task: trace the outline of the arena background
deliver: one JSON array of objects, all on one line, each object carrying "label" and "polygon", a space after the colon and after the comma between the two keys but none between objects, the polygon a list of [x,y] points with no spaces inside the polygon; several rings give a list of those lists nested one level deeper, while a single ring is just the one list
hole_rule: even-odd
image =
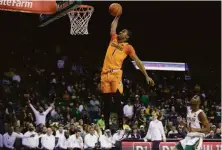
[{"label": "arena background", "polygon": [[[187,62],[191,70],[185,74],[191,74],[192,84],[199,84],[204,87],[217,90],[216,99],[220,102],[221,76],[221,64],[220,60],[221,52],[221,7],[220,2],[119,2],[123,8],[123,14],[120,19],[118,30],[126,28],[133,32],[133,37],[130,43],[134,46],[137,53],[141,60],[172,62]],[[85,3],[91,5],[96,9],[89,23],[89,30],[90,34],[86,36],[72,36],[69,34],[70,26],[68,17],[65,17],[43,28],[38,28],[39,20],[39,15],[7,12],[1,11],[0,16],[1,22],[0,26],[1,32],[0,38],[1,48],[1,75],[9,68],[14,67],[24,69],[24,64],[18,61],[22,57],[25,59],[24,63],[35,63],[39,66],[56,64],[50,57],[51,54],[55,54],[59,46],[61,51],[58,54],[58,58],[62,56],[67,56],[70,61],[81,64],[88,67],[91,73],[98,71],[102,64],[109,39],[110,24],[113,19],[108,12],[108,7],[113,2],[87,2]],[[143,81],[143,75],[132,66],[131,62],[127,60],[124,65],[124,72],[130,78],[139,82]],[[29,55],[35,55],[37,50],[45,53],[45,57],[40,59],[29,62]],[[179,72],[164,72],[167,74],[180,74],[183,78],[185,73]],[[163,72],[152,72],[158,74]],[[155,78],[153,73],[154,80],[160,80]]]},{"label": "arena background", "polygon": [[[221,17],[220,9],[221,7],[220,2],[148,2],[119,2],[123,7],[123,14],[121,17],[118,29],[129,28],[133,33],[133,39],[130,41],[135,48],[141,60],[158,61],[183,62],[187,62],[191,69],[191,73],[193,80],[207,84],[206,79],[208,79],[212,82],[220,83],[220,48],[221,44],[220,33]],[[1,57],[3,67],[6,68],[13,64],[13,59],[9,60],[12,51],[26,55],[30,54],[35,49],[43,50],[49,53],[55,52],[55,45],[61,46],[62,53],[69,56],[76,61],[80,61],[80,58],[84,57],[83,63],[87,64],[91,68],[97,66],[101,66],[109,39],[110,24],[113,18],[108,14],[108,7],[112,2],[85,2],[85,4],[89,4],[95,7],[95,11],[89,23],[89,29],[90,35],[84,36],[73,36],[69,35],[69,29],[70,27],[68,17],[65,17],[48,26],[41,28],[36,27],[39,23],[39,16],[32,14],[4,12],[0,12],[1,25],[0,23],[1,33]],[[210,73],[212,73],[218,77],[212,80]],[[126,67],[130,67],[134,70],[128,60]],[[124,70],[131,73],[136,72],[128,69]],[[138,74],[139,79],[142,74]]]}]

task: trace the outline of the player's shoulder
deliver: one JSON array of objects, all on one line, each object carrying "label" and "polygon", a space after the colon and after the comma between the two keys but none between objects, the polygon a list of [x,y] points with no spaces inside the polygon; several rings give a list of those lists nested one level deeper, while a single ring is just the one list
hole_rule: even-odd
[{"label": "player's shoulder", "polygon": [[188,114],[192,113],[192,109],[188,109],[187,112]]},{"label": "player's shoulder", "polygon": [[206,117],[206,113],[201,109],[199,109],[198,111],[198,115],[199,119],[201,117]]},{"label": "player's shoulder", "polygon": [[129,43],[125,43],[125,49],[129,51],[135,51],[134,47],[130,44]]},{"label": "player's shoulder", "polygon": [[132,47],[133,49],[133,47],[130,43],[126,43],[124,44],[128,47]]},{"label": "player's shoulder", "polygon": [[205,112],[201,109],[200,108],[197,112],[198,114],[203,113]]}]

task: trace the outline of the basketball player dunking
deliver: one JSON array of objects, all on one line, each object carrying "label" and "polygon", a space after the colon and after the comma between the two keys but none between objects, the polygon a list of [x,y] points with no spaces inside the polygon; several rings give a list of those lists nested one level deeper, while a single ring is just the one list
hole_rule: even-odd
[{"label": "basketball player dunking", "polygon": [[[205,113],[200,109],[199,110],[200,101],[200,97],[197,95],[195,95],[191,100],[191,110],[188,110],[187,117],[187,123],[188,133],[185,139],[181,140],[176,146],[173,150],[200,150],[202,146],[203,138],[207,132],[208,134],[210,130],[210,126],[207,118]],[[200,123],[201,123],[203,127],[202,129]]]},{"label": "basketball player dunking", "polygon": [[137,65],[144,75],[148,84],[154,85],[154,81],[148,76],[144,66],[140,60],[137,56],[133,47],[129,44],[127,42],[131,35],[130,31],[126,29],[120,31],[119,35],[116,34],[116,30],[118,23],[119,17],[115,17],[111,25],[111,40],[108,47],[104,61],[104,62],[101,74],[101,90],[103,94],[104,108],[104,116],[106,128],[109,128],[109,120],[112,102],[112,97],[114,102],[118,117],[120,127],[122,128],[122,117],[121,98],[122,93],[123,95],[122,73],[122,64],[124,60],[128,55],[135,61]]}]

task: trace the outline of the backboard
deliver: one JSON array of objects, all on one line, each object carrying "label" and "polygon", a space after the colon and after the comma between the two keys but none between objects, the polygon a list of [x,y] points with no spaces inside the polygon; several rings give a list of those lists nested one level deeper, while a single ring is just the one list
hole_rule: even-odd
[{"label": "backboard", "polygon": [[74,0],[64,1],[59,0],[55,3],[57,3],[57,10],[55,14],[49,15],[41,14],[40,17],[40,22],[39,27],[43,27],[61,18],[66,15],[67,15],[67,13],[73,9],[77,8],[81,3],[82,2]]}]

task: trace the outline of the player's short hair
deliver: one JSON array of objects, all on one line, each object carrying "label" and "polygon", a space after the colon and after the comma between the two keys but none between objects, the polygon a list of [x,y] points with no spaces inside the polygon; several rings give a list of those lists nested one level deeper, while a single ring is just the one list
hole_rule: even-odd
[{"label": "player's short hair", "polygon": [[127,34],[129,37],[130,39],[132,36],[132,32],[130,30],[126,29],[127,30]]}]

